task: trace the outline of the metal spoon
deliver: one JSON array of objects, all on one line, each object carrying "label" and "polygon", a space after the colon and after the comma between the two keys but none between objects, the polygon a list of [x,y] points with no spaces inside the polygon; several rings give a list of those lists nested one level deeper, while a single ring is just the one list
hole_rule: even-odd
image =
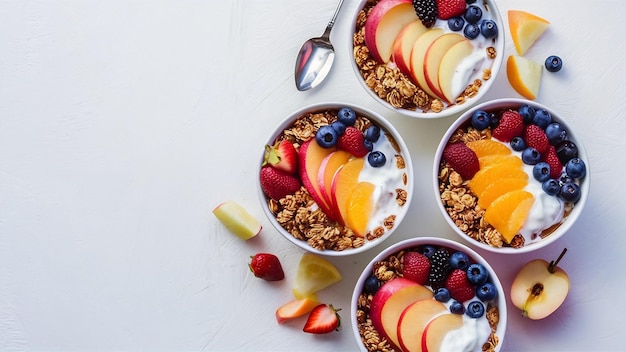
[{"label": "metal spoon", "polygon": [[325,78],[330,70],[335,57],[334,49],[330,41],[330,33],[344,0],[340,0],[336,9],[323,34],[321,37],[312,38],[306,41],[302,46],[297,56],[295,68],[295,80],[296,86],[299,91],[304,91],[315,87],[321,83]]}]

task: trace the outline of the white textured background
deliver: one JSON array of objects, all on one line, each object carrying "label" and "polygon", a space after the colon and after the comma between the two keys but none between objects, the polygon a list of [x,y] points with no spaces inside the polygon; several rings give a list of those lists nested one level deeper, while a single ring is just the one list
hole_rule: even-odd
[{"label": "white textured background", "polygon": [[[334,0],[241,0],[237,1],[143,0],[0,0],[0,350],[115,351],[355,351],[348,313],[351,290],[361,269],[375,254],[375,250],[354,257],[329,259],[343,272],[344,280],[319,294],[322,300],[343,308],[343,331],[323,337],[301,333],[302,319],[278,327],[274,318],[275,308],[291,299],[290,288],[301,251],[277,235],[263,215],[255,188],[255,170],[265,140],[277,123],[303,105],[329,100],[356,103],[380,112],[398,128],[411,149],[417,180],[409,215],[383,247],[409,237],[431,235],[457,239],[438,212],[430,183],[433,154],[439,138],[454,118],[414,121],[375,104],[357,82],[349,62],[350,20],[358,2],[346,0],[331,37],[338,52],[329,80],[313,91],[297,92],[292,79],[295,55],[304,40],[322,33],[336,5]],[[500,0],[500,12],[515,8],[531,11],[552,21],[552,26],[526,56],[541,61],[550,54],[562,56],[565,68],[557,74],[545,74],[538,101],[563,114],[580,133],[590,157],[592,193],[582,216],[565,238],[536,253],[509,257],[485,253],[507,289],[520,265],[535,257],[552,259],[566,246],[569,250],[561,265],[571,276],[572,288],[563,307],[545,321],[523,320],[511,305],[503,351],[579,351],[623,349],[623,337],[626,235],[624,174],[626,77],[623,60],[623,21],[626,3],[620,0]],[[210,212],[218,203],[231,198],[237,201],[264,222],[264,230],[256,239],[243,243],[225,230]],[[288,278],[276,284],[254,278],[247,268],[249,256],[262,250],[279,254]],[[486,98],[517,97],[502,74]],[[506,56],[514,51],[507,32]]]}]

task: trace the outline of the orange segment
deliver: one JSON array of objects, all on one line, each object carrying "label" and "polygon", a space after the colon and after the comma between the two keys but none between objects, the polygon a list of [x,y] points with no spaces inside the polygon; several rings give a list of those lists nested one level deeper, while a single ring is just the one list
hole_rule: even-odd
[{"label": "orange segment", "polygon": [[469,181],[468,185],[474,194],[479,195],[490,185],[504,178],[521,178],[526,179],[529,177],[523,169],[523,163],[521,159],[515,155],[511,155],[498,162],[478,171],[473,178]]},{"label": "orange segment", "polygon": [[516,190],[504,194],[492,202],[490,207],[486,211],[484,216],[485,220],[495,228],[503,237],[508,244],[522,227],[534,202],[534,196],[529,192],[522,190]]},{"label": "orange segment", "polygon": [[489,139],[483,139],[466,143],[467,146],[474,151],[478,158],[480,158],[489,155],[507,155],[511,154],[510,149],[502,143]]},{"label": "orange segment", "polygon": [[359,182],[352,190],[348,203],[347,213],[347,217],[346,221],[348,226],[360,237],[364,237],[367,230],[367,226],[373,207],[373,194],[376,188],[374,184],[367,182]]},{"label": "orange segment", "polygon": [[478,205],[484,209],[488,209],[494,200],[508,192],[524,188],[528,183],[527,178],[504,178],[488,186],[479,196],[478,201]]},{"label": "orange segment", "polygon": [[508,19],[511,36],[517,52],[519,55],[523,55],[545,31],[549,26],[550,22],[542,18],[528,12],[517,10],[508,10]]},{"label": "orange segment", "polygon": [[498,154],[495,154],[491,155],[486,155],[478,159],[479,161],[479,165],[481,169],[486,168],[493,164],[497,163],[508,157],[508,155]]}]

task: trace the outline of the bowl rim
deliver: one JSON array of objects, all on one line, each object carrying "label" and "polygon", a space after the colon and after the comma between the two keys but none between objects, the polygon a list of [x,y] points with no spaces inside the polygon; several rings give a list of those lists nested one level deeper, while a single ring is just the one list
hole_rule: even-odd
[{"label": "bowl rim", "polygon": [[445,109],[438,113],[432,112],[425,113],[401,108],[395,108],[388,102],[378,97],[376,93],[366,85],[364,80],[361,76],[359,69],[354,58],[354,43],[353,38],[359,13],[370,0],[359,0],[351,19],[350,35],[348,48],[349,52],[350,63],[359,83],[374,100],[388,109],[408,117],[422,119],[433,119],[444,118],[461,113],[476,105],[487,93],[496,80],[497,76],[501,71],[505,55],[505,32],[503,17],[497,5],[495,0],[484,0],[487,4],[498,27],[499,31],[498,39],[495,46],[497,55],[492,66],[490,79],[484,80],[480,89],[476,95],[467,99],[461,104],[457,104],[450,108]]},{"label": "bowl rim", "polygon": [[[529,253],[547,246],[561,238],[576,222],[583,210],[588,198],[590,185],[590,168],[588,155],[582,142],[570,124],[560,113],[538,102],[521,98],[500,98],[481,103],[473,107],[462,114],[452,123],[443,136],[435,152],[432,177],[434,194],[439,208],[445,220],[456,234],[471,245],[494,253],[513,254]],[[439,177],[439,165],[445,145],[454,131],[469,120],[474,112],[481,109],[486,110],[510,107],[518,107],[524,104],[528,104],[538,108],[547,110],[554,120],[562,124],[568,132],[568,139],[572,140],[578,148],[579,157],[586,163],[587,173],[580,183],[581,197],[565,221],[546,238],[519,248],[505,247],[497,248],[470,238],[454,224],[444,207],[440,197],[438,175]]]},{"label": "bowl rim", "polygon": [[264,155],[262,151],[259,161],[255,169],[256,184],[258,198],[261,203],[262,209],[272,226],[285,238],[300,248],[312,253],[327,256],[337,257],[358,254],[367,251],[383,242],[388,238],[396,231],[408,212],[413,198],[414,190],[414,171],[409,149],[406,144],[400,133],[386,118],[374,111],[362,106],[351,103],[338,101],[332,101],[328,102],[320,102],[307,105],[298,109],[287,115],[278,125],[274,131],[265,142],[265,144],[272,144],[281,132],[287,127],[293,123],[293,121],[306,113],[314,111],[322,111],[328,109],[337,109],[343,107],[350,107],[358,113],[371,119],[380,127],[386,130],[393,136],[401,151],[404,158],[406,172],[408,181],[406,185],[407,195],[406,203],[396,215],[394,226],[391,230],[387,230],[382,236],[371,241],[366,241],[364,245],[360,247],[347,249],[342,251],[326,250],[319,250],[312,247],[305,241],[297,239],[283,228],[277,221],[275,217],[269,209],[264,192],[261,187],[260,182],[259,175]]},{"label": "bowl rim", "polygon": [[370,271],[374,263],[383,259],[403,249],[415,247],[423,245],[431,245],[442,246],[465,252],[473,260],[485,266],[487,269],[498,292],[498,298],[499,320],[497,330],[497,335],[500,341],[494,350],[499,351],[505,338],[508,319],[508,313],[506,293],[496,272],[486,259],[472,248],[460,242],[441,237],[424,236],[426,237],[416,237],[403,240],[388,247],[376,255],[364,268],[358,278],[352,294],[350,306],[350,315],[353,334],[361,351],[367,352],[361,340],[356,314],[358,299],[365,281],[370,275]]}]

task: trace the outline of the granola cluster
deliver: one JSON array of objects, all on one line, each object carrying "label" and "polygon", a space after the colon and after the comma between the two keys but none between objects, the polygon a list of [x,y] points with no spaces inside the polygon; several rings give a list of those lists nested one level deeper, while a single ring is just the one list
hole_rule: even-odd
[{"label": "granola cluster", "polygon": [[[358,298],[356,316],[362,343],[368,351],[380,351],[387,352],[394,351],[393,347],[386,338],[375,329],[369,316],[369,311],[373,295],[365,293],[361,293]],[[372,273],[380,280],[382,284],[394,278],[402,276],[403,262],[404,254],[408,251],[400,251],[383,260],[373,264]],[[482,351],[494,351],[499,342],[496,332],[499,321],[499,311],[498,307],[491,304],[487,306],[485,316],[491,328],[491,333],[488,340],[482,345]]]},{"label": "granola cluster", "polygon": [[[388,215],[380,226],[369,232],[363,237],[358,236],[349,228],[329,218],[315,202],[304,186],[294,194],[288,195],[278,201],[268,198],[268,206],[270,210],[276,217],[277,222],[286,230],[297,239],[305,241],[314,249],[340,251],[363,246],[366,242],[379,238],[394,227],[396,218],[395,214]],[[317,131],[321,126],[328,125],[337,120],[337,109],[320,112],[308,113],[298,119],[278,137],[277,141],[288,139],[297,149],[309,139],[314,138]],[[396,151],[393,159],[397,168],[402,170],[407,169],[404,158],[400,153],[400,148],[394,138],[385,131],[381,129]],[[373,123],[366,117],[358,114],[354,126],[363,132]],[[408,195],[405,189],[399,188],[395,190],[396,203],[401,206],[405,205]],[[402,181],[404,185],[408,185],[408,177],[405,171]]]},{"label": "granola cluster", "polygon": [[[353,38],[353,56],[362,78],[367,86],[380,98],[388,102],[392,107],[426,113],[431,112],[438,113],[444,110],[449,104],[436,97],[432,97],[418,86],[406,75],[400,71],[396,65],[380,63],[371,55],[365,43],[365,24],[372,9],[379,0],[369,0],[357,15],[356,28]],[[485,68],[482,72],[482,79],[476,79],[470,83],[453,104],[460,105],[477,94],[483,83],[491,78],[491,69]],[[495,59],[497,55],[496,50],[492,45],[485,49],[487,58]]]}]

